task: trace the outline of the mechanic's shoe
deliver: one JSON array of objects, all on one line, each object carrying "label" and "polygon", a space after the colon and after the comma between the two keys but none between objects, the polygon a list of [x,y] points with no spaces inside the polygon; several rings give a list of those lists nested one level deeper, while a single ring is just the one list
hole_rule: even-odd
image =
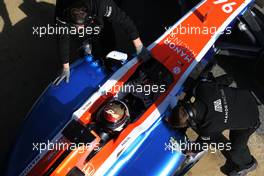
[{"label": "mechanic's shoe", "polygon": [[232,162],[228,161],[226,161],[226,162],[222,167],[221,165],[220,170],[223,174],[228,175],[228,173],[232,172],[234,170],[235,166]]},{"label": "mechanic's shoe", "polygon": [[258,163],[254,157],[252,163],[249,167],[249,168],[238,171],[234,170],[227,175],[229,176],[245,176],[250,172],[256,169],[258,165]]}]

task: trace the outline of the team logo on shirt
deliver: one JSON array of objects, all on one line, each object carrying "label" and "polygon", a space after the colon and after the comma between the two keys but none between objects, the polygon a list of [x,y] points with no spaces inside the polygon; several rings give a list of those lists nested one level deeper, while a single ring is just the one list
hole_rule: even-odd
[{"label": "team logo on shirt", "polygon": [[223,112],[223,109],[221,99],[217,99],[219,100],[214,101],[214,107],[215,111],[219,112]]}]

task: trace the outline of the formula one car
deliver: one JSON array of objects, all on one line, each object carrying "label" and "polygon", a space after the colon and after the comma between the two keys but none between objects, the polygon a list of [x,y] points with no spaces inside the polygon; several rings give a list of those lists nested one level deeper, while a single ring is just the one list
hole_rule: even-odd
[{"label": "formula one car", "polygon": [[[69,84],[63,83],[57,87],[51,84],[43,93],[35,104],[25,120],[22,131],[13,149],[9,162],[6,175],[10,176],[25,175],[39,176],[44,175],[60,176],[117,175],[183,175],[202,157],[203,152],[191,158],[186,155],[179,147],[179,143],[189,143],[186,135],[181,132],[171,128],[166,119],[170,113],[172,108],[176,106],[178,99],[177,95],[181,92],[185,81],[193,70],[203,70],[214,54],[219,53],[221,49],[214,45],[222,32],[228,27],[234,25],[238,18],[243,18],[243,16],[251,11],[253,0],[203,0],[185,15],[158,39],[148,47],[153,57],[145,63],[136,57],[130,60],[126,60],[121,53],[113,52],[108,56],[122,61],[120,68],[113,68],[114,72],[110,73],[91,55],[85,57],[71,66],[71,80]],[[137,82],[143,85],[155,85],[163,91],[153,91],[147,96],[141,95],[136,92],[121,91],[127,85],[136,85]],[[217,29],[214,34],[178,34],[179,27],[191,25],[199,28],[208,27],[216,27]],[[113,116],[109,106],[119,107],[124,110],[122,116]]]}]

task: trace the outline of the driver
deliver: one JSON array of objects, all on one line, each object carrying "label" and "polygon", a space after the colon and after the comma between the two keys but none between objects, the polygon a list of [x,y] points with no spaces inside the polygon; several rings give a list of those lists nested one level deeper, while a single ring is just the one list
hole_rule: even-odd
[{"label": "driver", "polygon": [[86,160],[89,161],[96,153],[100,151],[103,146],[112,138],[119,134],[128,124],[130,121],[130,117],[129,110],[126,104],[123,102],[119,100],[114,100],[107,102],[105,105],[100,108],[96,115],[95,120],[95,124],[92,125],[92,128],[95,127],[95,130],[100,137],[99,145],[97,149],[92,151],[89,155]]},{"label": "driver", "polygon": [[114,100],[109,102],[100,109],[97,114],[96,121],[101,128],[107,133],[111,135],[114,134],[116,134],[122,131],[130,121],[130,115],[129,110],[126,104],[123,102],[119,100]]}]

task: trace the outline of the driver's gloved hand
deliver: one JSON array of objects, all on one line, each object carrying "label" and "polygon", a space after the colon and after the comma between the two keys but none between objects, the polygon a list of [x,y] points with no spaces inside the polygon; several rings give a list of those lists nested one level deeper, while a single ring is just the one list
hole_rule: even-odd
[{"label": "driver's gloved hand", "polygon": [[136,53],[139,60],[143,60],[143,62],[147,62],[151,57],[151,54],[149,50],[142,45],[143,46],[141,46],[137,48],[136,49]]},{"label": "driver's gloved hand", "polygon": [[66,83],[69,83],[70,75],[70,68],[63,68],[61,71],[59,76],[54,80],[53,84],[56,86],[58,86],[65,78]]}]

